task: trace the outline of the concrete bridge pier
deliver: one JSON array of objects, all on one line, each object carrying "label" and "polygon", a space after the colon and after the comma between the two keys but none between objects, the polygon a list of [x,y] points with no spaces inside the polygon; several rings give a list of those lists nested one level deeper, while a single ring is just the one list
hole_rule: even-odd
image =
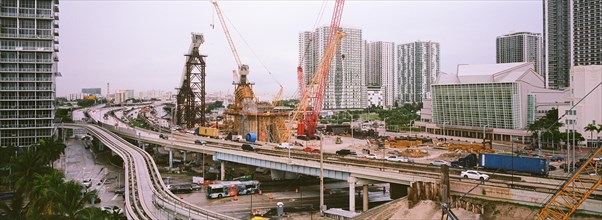
[{"label": "concrete bridge pier", "polygon": [[222,182],[225,178],[225,161],[221,161],[220,164],[220,180],[222,180]]},{"label": "concrete bridge pier", "polygon": [[408,195],[408,187],[410,186],[400,184],[390,183],[390,196],[392,200],[398,199]]},{"label": "concrete bridge pier", "polygon": [[357,182],[357,178],[350,176],[347,181],[348,181],[349,185],[349,211],[354,212],[355,212],[355,183]]},{"label": "concrete bridge pier", "polygon": [[187,151],[184,151],[183,156],[183,163],[186,163],[187,159]]},{"label": "concrete bridge pier", "polygon": [[169,154],[169,168],[172,169],[173,165],[173,153],[171,147],[169,150],[168,148]]},{"label": "concrete bridge pier", "polygon": [[369,199],[368,195],[369,191],[368,190],[368,186],[369,185],[365,184],[363,186],[363,212],[369,211],[368,210],[369,208],[368,197]]}]

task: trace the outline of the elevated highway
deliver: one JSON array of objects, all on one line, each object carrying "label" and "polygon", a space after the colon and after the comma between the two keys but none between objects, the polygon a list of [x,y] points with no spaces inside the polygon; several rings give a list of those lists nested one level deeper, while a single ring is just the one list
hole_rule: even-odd
[{"label": "elevated highway", "polygon": [[179,198],[168,190],[161,177],[156,165],[149,154],[135,146],[108,130],[92,124],[63,124],[61,128],[84,128],[92,135],[99,139],[106,146],[123,159],[125,172],[125,186],[126,202],[125,209],[128,219],[174,219],[178,218],[197,219],[225,219],[229,220],[234,218],[195,206]]}]

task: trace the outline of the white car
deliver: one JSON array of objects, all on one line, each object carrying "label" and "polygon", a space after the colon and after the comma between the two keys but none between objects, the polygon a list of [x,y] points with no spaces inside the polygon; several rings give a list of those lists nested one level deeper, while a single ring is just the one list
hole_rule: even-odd
[{"label": "white car", "polygon": [[380,159],[377,155],[373,154],[368,154],[364,156],[366,157],[364,158],[373,159]]},{"label": "white car", "polygon": [[437,160],[435,161],[434,161],[430,163],[431,165],[440,166],[449,166],[449,163],[446,161],[441,160]]},{"label": "white car", "polygon": [[412,162],[414,161],[406,157],[394,156],[390,156],[385,159],[389,161],[402,162],[407,163]]},{"label": "white car", "polygon": [[288,143],[281,143],[277,145],[276,148],[279,149],[292,149],[292,146]]},{"label": "white car", "polygon": [[460,176],[464,178],[474,179],[484,181],[489,179],[489,177],[487,174],[483,174],[477,171],[473,170],[465,170],[467,171],[462,171]]},{"label": "white car", "polygon": [[121,214],[123,213],[123,209],[120,208],[116,206],[103,206],[105,207],[101,207],[101,210],[110,214]]}]

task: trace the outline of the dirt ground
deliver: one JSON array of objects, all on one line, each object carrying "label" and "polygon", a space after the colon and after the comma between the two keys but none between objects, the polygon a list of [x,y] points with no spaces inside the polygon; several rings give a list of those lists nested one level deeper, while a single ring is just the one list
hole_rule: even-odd
[{"label": "dirt ground", "polygon": [[[440,220],[442,216],[442,211],[439,204],[435,202],[429,200],[425,200],[420,202],[419,204],[411,209],[408,209],[408,205],[407,201],[404,201],[399,211],[389,219],[395,220],[410,219],[435,219]],[[470,212],[463,209],[451,209],[460,219],[481,219],[481,215]]]}]

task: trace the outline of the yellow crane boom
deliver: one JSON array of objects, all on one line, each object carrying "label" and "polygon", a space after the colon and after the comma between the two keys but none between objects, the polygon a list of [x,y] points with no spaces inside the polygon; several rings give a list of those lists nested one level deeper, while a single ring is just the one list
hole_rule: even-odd
[{"label": "yellow crane boom", "polygon": [[598,148],[598,150],[593,154],[588,159],[573,175],[562,187],[547,203],[543,209],[541,210],[536,219],[541,220],[545,220],[568,219],[571,214],[575,212],[578,207],[596,190],[596,188],[602,184],[602,179],[598,170],[599,161],[594,161],[594,158],[600,157],[602,153],[602,148]]}]

